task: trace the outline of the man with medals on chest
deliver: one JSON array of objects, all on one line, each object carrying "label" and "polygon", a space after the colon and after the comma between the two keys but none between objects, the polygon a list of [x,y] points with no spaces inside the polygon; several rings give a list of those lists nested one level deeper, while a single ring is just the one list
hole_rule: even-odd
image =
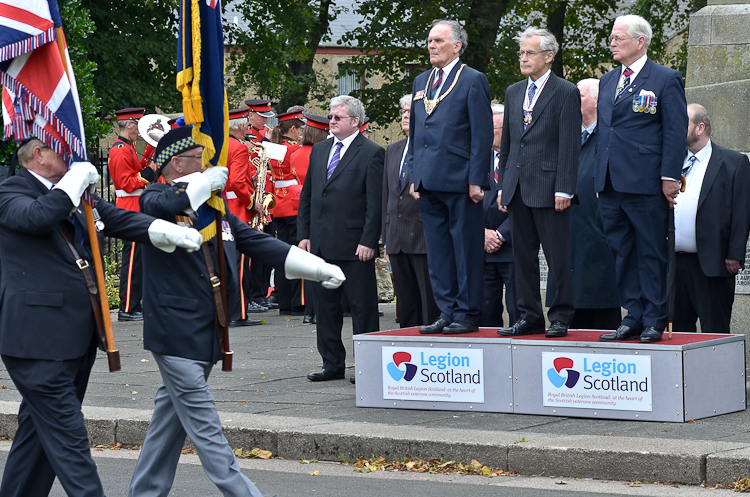
[{"label": "man with medals on chest", "polygon": [[551,323],[545,334],[549,338],[565,337],[574,313],[574,305],[570,264],[571,229],[569,208],[576,191],[581,137],[581,106],[580,92],[574,84],[556,76],[551,70],[551,65],[560,46],[550,30],[531,27],[518,34],[520,67],[525,79],[507,88],[499,167],[499,188],[497,202],[500,209],[508,212],[512,229],[513,251],[516,268],[516,284],[519,318],[511,327],[498,329],[500,336],[517,336],[545,333],[545,320],[541,301],[538,253],[541,244],[549,267],[547,292],[551,294],[548,318]]},{"label": "man with medals on chest", "polygon": [[[145,187],[155,179],[155,170],[151,161],[145,166],[139,160],[134,144],[138,137],[138,120],[144,116],[144,108],[128,108],[116,111],[119,135],[109,152],[108,166],[111,178],[116,190],[116,206],[128,210],[139,212],[138,200]],[[140,246],[134,242],[124,242],[122,253],[122,264],[119,289],[120,303],[118,321],[141,321],[143,317],[141,304],[142,290],[142,271]]]},{"label": "man with medals on chest", "polygon": [[431,282],[440,316],[434,323],[419,328],[422,334],[459,334],[477,332],[482,306],[484,247],[483,197],[489,186],[493,129],[489,85],[485,75],[461,63],[459,57],[468,44],[468,36],[460,24],[451,20],[435,20],[432,25],[427,42],[432,70],[421,74],[414,80],[408,150],[402,173],[410,184],[410,193],[420,201]]},{"label": "man with medals on chest", "polygon": [[685,153],[685,140],[688,128],[687,106],[682,77],[678,71],[656,64],[648,58],[647,52],[652,36],[651,25],[640,16],[629,15],[616,18],[611,32],[610,45],[614,60],[622,64],[601,77],[597,116],[599,130],[594,175],[594,186],[598,195],[602,222],[609,248],[615,259],[617,285],[622,305],[628,312],[615,332],[601,335],[602,341],[638,340],[642,343],[659,342],[667,324],[667,266],[668,254],[667,231],[669,210],[679,192],[679,180]]}]

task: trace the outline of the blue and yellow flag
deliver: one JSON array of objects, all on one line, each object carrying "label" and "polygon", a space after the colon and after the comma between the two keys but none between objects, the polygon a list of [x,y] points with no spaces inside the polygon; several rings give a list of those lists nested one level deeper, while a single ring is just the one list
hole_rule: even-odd
[{"label": "blue and yellow flag", "polygon": [[[193,124],[193,140],[204,148],[202,160],[204,168],[215,166],[226,166],[228,151],[228,105],[225,87],[224,44],[220,0],[181,0],[177,61],[177,89],[181,92],[183,99],[183,110],[186,124]],[[224,202],[219,194],[214,194],[199,210],[197,227],[206,241],[215,236],[219,228],[215,221],[215,209],[225,214]]]}]

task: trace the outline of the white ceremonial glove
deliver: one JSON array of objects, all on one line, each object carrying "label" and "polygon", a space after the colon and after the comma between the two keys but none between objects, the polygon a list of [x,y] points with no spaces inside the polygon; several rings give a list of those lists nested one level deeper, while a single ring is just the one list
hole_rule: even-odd
[{"label": "white ceremonial glove", "polygon": [[222,191],[224,188],[228,178],[228,167],[214,166],[216,167],[210,167],[203,171],[202,175],[209,181],[211,190],[212,192],[217,191]]},{"label": "white ceremonial glove", "polygon": [[285,260],[284,268],[287,279],[295,279],[302,278],[320,282],[324,288],[331,289],[338,288],[346,278],[342,270],[337,266],[332,264],[326,263],[323,259],[295,246],[291,246],[290,250]]},{"label": "white ceremonial glove", "polygon": [[156,219],[151,224],[148,229],[149,238],[153,246],[165,252],[170,253],[174,252],[176,247],[184,248],[188,252],[193,252],[199,250],[203,241],[202,236],[197,230],[183,226],[178,225],[161,219]]},{"label": "white ceremonial glove", "polygon": [[73,162],[67,173],[62,178],[53,188],[62,190],[66,193],[75,207],[79,206],[82,194],[88,187],[92,193],[99,181],[100,177],[95,167],[90,162]]}]

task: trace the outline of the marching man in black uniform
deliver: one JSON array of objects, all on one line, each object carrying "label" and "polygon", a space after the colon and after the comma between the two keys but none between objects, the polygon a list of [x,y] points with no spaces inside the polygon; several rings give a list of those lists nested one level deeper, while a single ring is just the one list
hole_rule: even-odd
[{"label": "marching man in black uniform", "polygon": [[[222,217],[222,227],[202,246],[202,252],[190,253],[180,249],[168,256],[144,246],[144,348],[153,352],[164,382],[156,394],[154,412],[132,480],[130,496],[165,496],[171,488],[186,435],[193,441],[206,474],[226,496],[258,496],[262,495],[249,479],[241,473],[235,456],[223,435],[214,399],[208,388],[207,380],[214,364],[222,357],[217,335],[216,309],[211,276],[220,273],[217,237],[222,236],[226,273],[227,301],[233,302],[238,291],[236,258],[239,251],[272,266],[284,268],[288,278],[303,278],[321,282],[325,288],[338,288],[346,277],[340,269],[296,247],[292,247],[242,222],[230,212]],[[204,205],[214,192],[223,190],[227,177],[227,167],[213,167],[202,170],[201,154],[203,148],[193,141],[191,127],[172,129],[159,143],[155,155],[155,163],[161,168],[166,184],[154,183],[146,189],[140,200],[142,212],[170,221],[193,224],[203,216]]]},{"label": "marching man in black uniform", "polygon": [[[96,353],[97,338],[95,312],[86,282],[94,265],[86,233],[87,223],[80,203],[82,192],[98,183],[99,177],[95,167],[87,162],[73,163],[70,170],[58,154],[34,137],[18,149],[20,171],[0,185],[0,258],[4,278],[0,288],[0,353],[9,375],[23,398],[18,415],[18,428],[5,465],[0,496],[48,496],[56,475],[68,496],[99,497],[105,495],[91,454],[81,406]],[[197,231],[138,213],[117,208],[94,196],[96,210],[100,216],[97,226],[100,238],[105,235],[153,245],[167,251],[180,247],[197,250],[203,240]]]}]

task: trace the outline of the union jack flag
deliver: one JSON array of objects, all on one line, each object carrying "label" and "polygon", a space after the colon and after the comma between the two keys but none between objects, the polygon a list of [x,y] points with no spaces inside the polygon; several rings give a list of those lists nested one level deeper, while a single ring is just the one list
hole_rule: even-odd
[{"label": "union jack flag", "polygon": [[64,35],[57,0],[0,0],[0,82],[3,86],[2,107],[4,122],[4,138],[13,137],[20,142],[34,135],[55,151],[69,164],[74,161],[86,160],[85,137],[82,117],[76,84]]}]

